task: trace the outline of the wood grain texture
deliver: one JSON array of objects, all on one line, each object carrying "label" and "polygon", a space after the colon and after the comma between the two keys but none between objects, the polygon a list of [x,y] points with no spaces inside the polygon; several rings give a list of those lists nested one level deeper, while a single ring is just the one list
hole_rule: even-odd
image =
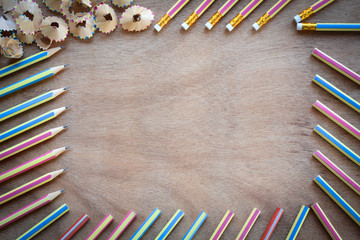
[{"label": "wood grain texture", "polygon": [[[72,104],[70,109],[56,119],[1,144],[1,150],[48,129],[70,123],[70,128],[51,140],[1,162],[2,172],[55,148],[72,145],[68,152],[44,165],[0,185],[1,194],[45,173],[65,167],[70,167],[67,172],[50,183],[2,206],[0,214],[1,218],[47,193],[66,188],[64,194],[48,205],[0,231],[0,239],[15,239],[61,204],[67,203],[71,211],[39,235],[36,239],[57,239],[85,212],[92,218],[74,239],[84,239],[108,212],[116,218],[99,239],[106,238],[130,209],[138,213],[136,218],[120,239],[128,239],[156,206],[163,213],[142,239],[153,239],[177,209],[184,210],[185,216],[167,239],[181,239],[201,210],[207,212],[209,217],[194,239],[208,239],[226,211],[230,209],[236,214],[221,239],[234,239],[254,206],[263,211],[247,238],[259,239],[277,206],[286,210],[271,238],[284,240],[302,204],[309,205],[318,201],[343,239],[360,239],[359,227],[312,181],[319,173],[360,213],[360,197],[311,156],[318,148],[356,181],[360,182],[359,168],[352,162],[314,133],[312,129],[319,123],[359,154],[359,141],[311,107],[317,98],[358,128],[360,119],[356,112],[311,82],[315,74],[319,74],[354,98],[360,100],[359,86],[310,55],[315,46],[355,71],[360,72],[360,46],[358,33],[296,32],[292,18],[315,1],[293,1],[257,33],[250,29],[251,25],[274,4],[275,0],[264,1],[246,20],[231,33],[226,32],[225,26],[249,1],[240,1],[210,32],[204,28],[205,22],[221,7],[222,1],[216,1],[200,19],[186,32],[179,27],[201,1],[197,0],[189,3],[159,34],[152,29],[139,33],[127,33],[118,29],[109,35],[97,33],[93,39],[83,41],[69,37],[62,52],[51,58],[0,80],[0,88],[52,66],[68,63],[70,67],[52,78],[1,99],[0,111],[50,90],[71,85],[71,90],[54,100],[0,124],[0,130],[3,131],[51,109]],[[334,2],[310,18],[310,22],[359,22],[360,3],[355,0]],[[310,211],[297,239],[329,239],[328,235],[314,214]],[[156,22],[168,10],[174,1],[139,1],[135,3],[154,10]],[[25,46],[25,57],[38,52],[36,46]],[[0,56],[0,66],[6,66],[10,61]],[[41,4],[46,15],[52,14]],[[116,9],[119,18],[122,10]]]}]

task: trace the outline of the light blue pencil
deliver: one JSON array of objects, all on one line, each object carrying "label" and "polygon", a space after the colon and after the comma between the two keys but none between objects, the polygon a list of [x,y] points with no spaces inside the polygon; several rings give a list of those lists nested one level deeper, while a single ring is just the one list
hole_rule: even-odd
[{"label": "light blue pencil", "polygon": [[181,210],[177,210],[177,211],[157,236],[155,239],[156,240],[165,240],[171,232],[176,226],[182,218],[183,218],[184,214]]},{"label": "light blue pencil", "polygon": [[204,212],[202,211],[191,226],[187,233],[185,235],[182,240],[191,240],[194,236],[203,223],[206,219],[208,215]]},{"label": "light blue pencil", "polygon": [[134,234],[130,239],[131,240],[139,240],[152,225],[159,216],[160,216],[161,212],[159,209],[155,208],[153,211],[143,223]]}]

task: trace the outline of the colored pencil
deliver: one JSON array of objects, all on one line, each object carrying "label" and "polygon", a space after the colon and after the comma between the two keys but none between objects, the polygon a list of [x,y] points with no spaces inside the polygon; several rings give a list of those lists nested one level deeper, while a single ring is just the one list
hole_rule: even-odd
[{"label": "colored pencil", "polygon": [[109,214],[108,213],[105,217],[92,231],[85,239],[86,240],[93,240],[97,238],[106,228],[113,220],[114,218]]},{"label": "colored pencil", "polygon": [[234,213],[228,210],[220,222],[210,238],[210,240],[216,240],[220,239],[221,236],[226,229],[228,225],[232,219],[234,215]]},{"label": "colored pencil", "polygon": [[49,161],[55,158],[71,146],[66,146],[68,147],[64,147],[56,149],[41,155],[38,157],[24,163],[0,174],[0,183],[1,183],[16,176],[29,170],[40,165]]},{"label": "colored pencil", "polygon": [[24,184],[19,187],[12,190],[0,196],[0,205],[1,205],[23,194],[43,185],[51,181],[66,170],[66,169],[67,168],[55,171],[43,175],[29,182]]},{"label": "colored pencil", "polygon": [[120,236],[124,231],[130,224],[134,219],[136,216],[135,212],[131,211],[130,211],[120,223],[110,235],[107,239],[108,240],[115,240],[119,238]]},{"label": "colored pencil", "polygon": [[236,240],[244,240],[247,236],[251,229],[255,223],[257,219],[261,212],[259,209],[255,208],[254,208],[249,216],[241,230],[236,238]]},{"label": "colored pencil", "polygon": [[323,78],[318,75],[316,75],[313,80],[313,82],[314,82],[324,89],[337,98],[359,113],[360,113],[360,103],[355,100],[331,84]]},{"label": "colored pencil", "polygon": [[[360,31],[360,23],[297,23],[297,30],[299,31],[303,30],[304,31]],[[357,82],[360,84],[358,81]]]},{"label": "colored pencil", "polygon": [[184,214],[181,210],[177,210],[177,211],[157,236],[155,239],[156,240],[165,240],[171,232],[176,226],[180,221],[183,218]]},{"label": "colored pencil", "polygon": [[314,107],[326,116],[337,124],[352,135],[359,140],[360,140],[360,130],[355,127],[344,119],[329,108],[319,101],[318,100],[313,104],[313,108]]},{"label": "colored pencil", "polygon": [[12,213],[4,218],[0,220],[0,229],[17,220],[36,210],[41,207],[49,203],[62,193],[65,189],[50,193],[35,201],[31,203]]},{"label": "colored pencil", "polygon": [[65,125],[65,126],[54,128],[46,131],[26,140],[18,144],[4,150],[0,152],[0,161],[1,161],[9,157],[29,148],[49,139],[55,136],[69,126],[70,125]]},{"label": "colored pencil", "polygon": [[154,27],[154,29],[158,32],[160,32],[163,27],[182,9],[189,1],[190,0],[178,0],[167,12],[159,21]]},{"label": "colored pencil", "polygon": [[300,210],[289,232],[287,236],[286,240],[295,240],[305,220],[310,209],[307,206],[303,205]]},{"label": "colored pencil", "polygon": [[230,31],[231,31],[243,21],[252,11],[256,9],[258,5],[264,1],[262,0],[253,0],[244,8],[227,24],[226,28]]},{"label": "colored pencil", "polygon": [[202,14],[212,5],[215,0],[204,0],[195,10],[185,21],[182,25],[181,25],[184,30],[187,30]]},{"label": "colored pencil", "polygon": [[308,8],[303,11],[294,17],[295,22],[299,23],[301,21],[306,19],[312,15],[313,14],[317,12],[328,5],[334,1],[335,0],[319,0],[319,1],[315,3]]},{"label": "colored pencil", "polygon": [[88,221],[90,218],[87,214],[83,214],[66,232],[58,239],[61,240],[68,240],[72,238]]},{"label": "colored pencil", "polygon": [[141,238],[145,233],[151,226],[159,216],[161,213],[162,212],[158,209],[156,207],[153,211],[133,235],[130,239],[131,240],[136,240],[141,239]]},{"label": "colored pencil", "polygon": [[21,236],[16,240],[27,240],[31,239],[43,230],[48,226],[58,219],[62,216],[69,211],[69,207],[65,204],[63,204],[63,205],[54,211],[49,215],[42,220]]},{"label": "colored pencil", "polygon": [[0,69],[0,78],[31,65],[38,62],[46,59],[50,57],[63,48],[61,47],[54,47],[56,48],[52,48],[45,51],[40,52],[29,57],[21,60],[13,64],[7,66]]},{"label": "colored pencil", "polygon": [[226,13],[240,0],[227,0],[219,9],[209,20],[205,25],[205,27],[209,30],[211,30],[213,26],[215,26],[218,21],[224,16],[226,15]]},{"label": "colored pencil", "polygon": [[[360,84],[360,75],[357,73],[353,71],[344,65],[328,55],[316,48],[315,48],[312,53],[312,55],[320,60],[326,64],[344,75],[350,79],[354,81],[359,84]],[[360,25],[358,22],[357,26],[360,27]]]},{"label": "colored pencil", "polygon": [[0,143],[5,141],[7,140],[31,129],[42,124],[55,118],[71,106],[67,106],[61,108],[55,109],[47,112],[28,121],[17,126],[2,133],[0,133]]},{"label": "colored pencil", "polygon": [[313,155],[316,159],[326,167],[353,190],[359,195],[360,195],[360,185],[356,182],[344,172],[336,165],[331,161],[323,154],[319,151],[317,150]]},{"label": "colored pencil", "polygon": [[256,31],[258,30],[272,18],[288,4],[291,0],[279,0],[276,4],[271,7],[259,20],[252,25],[252,26]]},{"label": "colored pencil", "polygon": [[14,92],[31,85],[48,78],[56,74],[68,66],[69,65],[60,65],[62,66],[53,67],[36,74],[32,76],[19,81],[6,87],[0,89],[0,97],[3,97],[9,94]]},{"label": "colored pencil", "polygon": [[10,118],[28,110],[40,105],[51,100],[55,98],[70,88],[68,87],[67,87],[59,89],[53,90],[38,96],[20,104],[13,107],[2,112],[0,112],[0,122]]},{"label": "colored pencil", "polygon": [[271,236],[279,221],[282,216],[282,215],[284,211],[282,208],[277,207],[277,208],[269,222],[260,240],[266,240],[270,239]]},{"label": "colored pencil", "polygon": [[183,240],[191,240],[197,232],[202,225],[206,219],[208,215],[204,212],[202,211],[198,216],[194,222],[191,226],[190,228],[182,239]]},{"label": "colored pencil", "polygon": [[354,152],[344,144],[319,125],[318,124],[314,130],[317,134],[318,134],[324,139],[337,149],[355,163],[360,166],[360,156]]},{"label": "colored pencil", "polygon": [[340,207],[358,226],[360,226],[360,215],[332,188],[321,176],[317,176],[314,180],[323,191]]},{"label": "colored pencil", "polygon": [[311,207],[314,212],[330,236],[333,240],[340,240],[342,239],[330,221],[323,211],[318,203],[316,203],[311,206]]}]

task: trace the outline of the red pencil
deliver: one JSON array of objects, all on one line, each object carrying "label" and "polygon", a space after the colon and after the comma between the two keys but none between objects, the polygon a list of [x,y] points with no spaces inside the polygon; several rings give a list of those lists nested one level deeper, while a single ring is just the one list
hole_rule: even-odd
[{"label": "red pencil", "polygon": [[72,238],[87,222],[90,219],[88,215],[87,214],[83,214],[66,232],[58,239],[61,240],[68,240]]},{"label": "red pencil", "polygon": [[279,221],[284,211],[282,208],[277,207],[277,208],[271,219],[266,228],[260,240],[266,240],[270,239],[270,237]]}]

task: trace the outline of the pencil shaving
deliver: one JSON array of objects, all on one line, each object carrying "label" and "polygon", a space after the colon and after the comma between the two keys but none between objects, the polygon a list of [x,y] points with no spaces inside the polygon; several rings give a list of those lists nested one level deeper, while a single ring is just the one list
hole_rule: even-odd
[{"label": "pencil shaving", "polygon": [[24,34],[20,31],[17,31],[16,37],[17,35],[17,37],[20,41],[21,42],[25,44],[31,44],[35,42],[35,35],[33,34],[29,34],[31,35]]},{"label": "pencil shaving", "polygon": [[81,12],[75,13],[71,8],[73,2],[71,1],[73,0],[62,0],[60,6],[60,10],[61,12],[69,22],[82,23],[80,22],[87,21],[91,16],[91,12]]},{"label": "pencil shaving", "polygon": [[146,29],[150,26],[154,19],[154,15],[152,11],[149,9],[139,6],[135,5],[125,10],[121,17],[120,22],[122,29],[129,31],[141,31]]},{"label": "pencil shaving", "polygon": [[1,54],[8,58],[19,58],[23,56],[23,48],[21,43],[19,40],[12,38],[0,38]]},{"label": "pencil shaving", "polygon": [[0,31],[15,31],[17,29],[15,21],[13,20],[11,14],[9,13],[7,13],[0,16]]},{"label": "pencil shaving", "polygon": [[95,20],[95,19],[92,15],[89,19],[84,21],[80,23],[73,22],[69,22],[70,32],[74,37],[77,37],[81,39],[87,39],[91,38],[94,34],[96,29]]},{"label": "pencil shaving", "polygon": [[92,6],[92,4],[90,0],[78,0],[78,2],[87,7],[91,8]]},{"label": "pencil shaving", "polygon": [[99,31],[106,34],[111,32],[114,31],[118,24],[118,20],[115,12],[114,9],[107,4],[105,3],[101,3],[97,6],[95,6],[94,10],[96,27],[100,30]]},{"label": "pencil shaving", "polygon": [[19,29],[19,30],[25,34],[34,34],[38,29],[43,17],[42,12],[39,6],[34,2],[30,0],[21,0],[15,7],[13,11],[13,16],[17,25]]},{"label": "pencil shaving", "polygon": [[132,0],[112,0],[113,5],[117,6],[118,7],[122,7],[124,8],[131,5],[133,2]]},{"label": "pencil shaving", "polygon": [[0,0],[0,6],[3,10],[5,14],[6,13],[9,12],[13,10],[17,3],[17,0]]},{"label": "pencil shaving", "polygon": [[49,10],[56,12],[61,12],[60,8],[61,0],[43,0],[44,4],[46,5]]},{"label": "pencil shaving", "polygon": [[68,34],[68,30],[69,30],[68,26],[65,21],[62,18],[53,16],[49,16],[49,17],[44,18],[39,28],[43,36],[44,36],[55,42],[59,42],[64,41]]},{"label": "pencil shaving", "polygon": [[35,40],[36,44],[41,50],[45,50],[49,49],[52,43],[53,42],[49,39],[45,37],[44,37],[40,32],[35,35]]}]

